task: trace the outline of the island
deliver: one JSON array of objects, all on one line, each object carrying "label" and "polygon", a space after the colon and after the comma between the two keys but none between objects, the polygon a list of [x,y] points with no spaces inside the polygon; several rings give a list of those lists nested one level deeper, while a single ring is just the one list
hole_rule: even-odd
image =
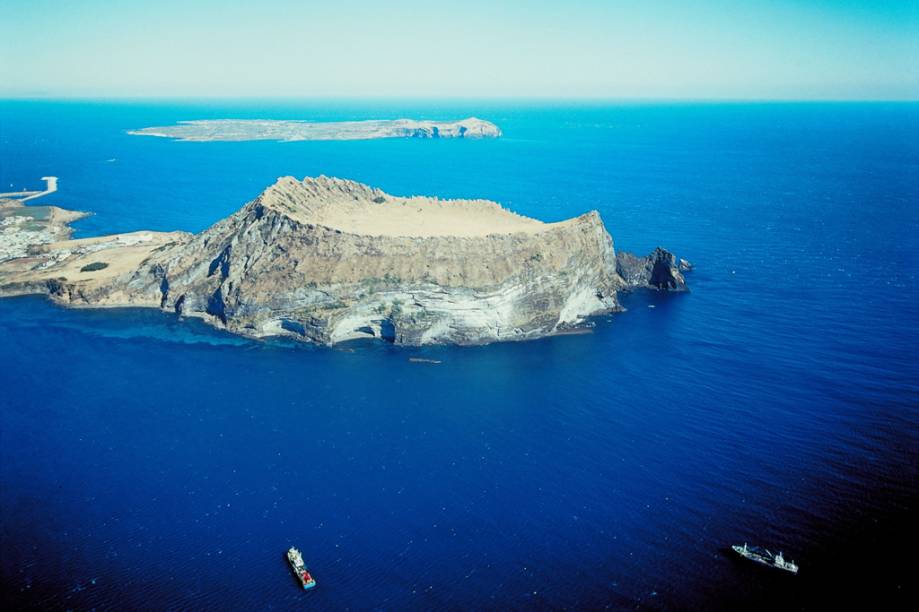
[{"label": "island", "polygon": [[[493,201],[392,195],[359,182],[322,176],[300,180],[283,176],[238,211],[199,234],[145,231],[76,240],[45,241],[0,262],[0,296],[46,294],[59,304],[76,307],[152,307],[203,320],[228,331],[251,337],[283,336],[328,345],[359,338],[375,338],[403,345],[477,344],[569,333],[593,316],[622,310],[617,293],[639,288],[667,291],[686,291],[683,273],[689,265],[661,247],[643,258],[617,251],[596,210],[561,222],[547,223],[511,212]],[[9,200],[0,204],[8,217],[29,217],[32,208]],[[7,229],[43,223],[35,220],[4,225]]]},{"label": "island", "polygon": [[497,138],[503,134],[495,124],[473,117],[457,121],[438,121],[403,119],[330,122],[313,122],[294,120],[253,120],[231,119],[182,121],[173,126],[151,127],[127,131],[132,135],[163,137],[183,141],[244,141],[269,140],[286,142],[301,141],[358,140],[390,138]]}]

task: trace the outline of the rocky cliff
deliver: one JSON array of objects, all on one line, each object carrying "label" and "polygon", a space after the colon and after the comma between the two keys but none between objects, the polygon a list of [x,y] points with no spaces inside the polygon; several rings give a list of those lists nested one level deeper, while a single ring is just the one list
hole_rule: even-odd
[{"label": "rocky cliff", "polygon": [[[326,344],[373,336],[402,344],[456,343],[467,344],[539,337],[574,327],[592,315],[619,310],[617,291],[638,287],[680,290],[686,287],[673,256],[660,248],[646,259],[615,253],[612,240],[596,211],[559,223],[545,223],[509,212],[493,202],[393,196],[354,181],[322,177],[300,181],[286,176],[234,214],[197,235],[175,234],[157,236],[141,262],[116,267],[120,272],[88,280],[56,275],[53,266],[44,269],[45,286],[54,298],[66,304],[92,306],[150,306],[204,319],[231,331],[255,337],[285,335]],[[119,259],[118,249],[93,253],[100,262]],[[0,292],[6,280],[0,264]]]}]

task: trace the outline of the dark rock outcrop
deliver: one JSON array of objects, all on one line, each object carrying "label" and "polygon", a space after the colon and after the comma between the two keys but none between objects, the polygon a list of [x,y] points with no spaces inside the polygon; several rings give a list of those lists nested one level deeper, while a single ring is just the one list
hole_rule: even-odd
[{"label": "dark rock outcrop", "polygon": [[[46,292],[59,303],[74,306],[131,306],[156,308],[198,318],[233,332],[254,337],[283,335],[328,345],[355,338],[372,337],[400,344],[472,344],[540,337],[570,330],[594,315],[619,311],[618,291],[644,288],[667,291],[686,290],[679,262],[670,252],[659,248],[645,258],[617,252],[596,210],[561,222],[547,223],[515,214],[490,201],[394,196],[356,182],[324,177],[298,180],[285,176],[234,214],[198,234],[144,232],[66,242],[28,261],[0,263],[0,293]],[[103,259],[112,264],[103,270],[86,271],[87,264]]]},{"label": "dark rock outcrop", "polygon": [[616,259],[616,269],[618,274],[629,289],[644,288],[665,291],[688,291],[682,271],[691,269],[691,264],[684,268],[683,263],[688,264],[685,260],[679,260],[670,252],[658,246],[652,253],[644,257],[639,257],[627,252],[618,252]]}]

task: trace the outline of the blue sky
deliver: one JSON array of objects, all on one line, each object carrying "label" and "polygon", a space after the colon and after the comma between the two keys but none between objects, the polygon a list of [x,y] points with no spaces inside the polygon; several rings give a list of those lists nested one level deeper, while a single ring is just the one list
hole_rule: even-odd
[{"label": "blue sky", "polygon": [[734,99],[919,99],[919,0],[856,1],[754,0],[730,2],[720,0],[621,2],[615,0],[411,2],[354,0],[233,2],[229,1],[0,0],[0,97],[171,97],[204,96],[304,97],[317,96],[644,98]]}]

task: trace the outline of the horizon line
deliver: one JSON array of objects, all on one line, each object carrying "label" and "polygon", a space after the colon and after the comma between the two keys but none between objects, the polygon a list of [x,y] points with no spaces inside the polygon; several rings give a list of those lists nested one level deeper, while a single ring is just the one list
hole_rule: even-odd
[{"label": "horizon line", "polygon": [[673,97],[619,96],[551,96],[547,95],[515,96],[382,95],[367,96],[351,95],[287,95],[271,96],[249,95],[36,95],[0,95],[0,102],[24,101],[47,102],[206,102],[211,101],[286,102],[335,101],[360,102],[400,101],[439,102],[541,102],[608,103],[776,103],[919,103],[919,96],[912,98],[778,97],[700,97],[678,96]]}]

